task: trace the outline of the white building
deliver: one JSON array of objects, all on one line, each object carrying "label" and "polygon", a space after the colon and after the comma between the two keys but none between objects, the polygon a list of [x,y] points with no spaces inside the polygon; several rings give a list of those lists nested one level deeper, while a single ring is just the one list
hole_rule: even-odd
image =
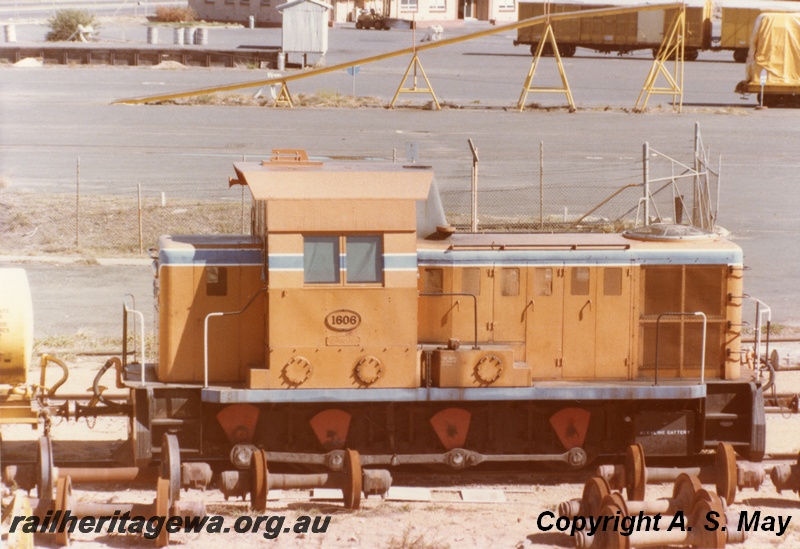
[{"label": "white building", "polygon": [[[507,23],[516,20],[518,11],[517,0],[334,0],[329,15],[331,21],[338,23],[356,20],[358,14],[361,9],[373,9],[378,13],[383,13],[389,18],[420,22],[445,21],[454,21],[466,19],[491,20],[500,23]],[[283,23],[280,13],[276,8],[283,0],[188,0],[189,6],[194,9],[202,20],[235,22],[247,24],[250,16],[255,18],[256,26],[279,26]]]}]

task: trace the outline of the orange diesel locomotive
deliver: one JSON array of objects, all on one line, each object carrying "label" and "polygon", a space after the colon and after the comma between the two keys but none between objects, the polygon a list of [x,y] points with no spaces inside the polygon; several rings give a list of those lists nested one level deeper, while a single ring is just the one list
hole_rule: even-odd
[{"label": "orange diesel locomotive", "polygon": [[156,257],[157,350],[122,368],[122,381],[130,390],[133,456],[140,465],[157,456],[163,432],[177,433],[184,457],[229,455],[236,466],[247,467],[253,449],[263,449],[269,462],[341,467],[345,448],[358,450],[363,465],[443,464],[461,468],[487,462],[561,461],[579,467],[598,455],[622,453],[632,442],[641,444],[647,455],[691,455],[726,441],[753,461],[762,458],[766,439],[761,380],[741,349],[743,250],[721,236],[682,225],[648,225],[620,234],[463,234],[448,227],[430,168],[370,162],[313,162],[301,151],[275,151],[270,161],[235,164],[235,184],[246,185],[252,196],[252,235],[242,236],[163,236]]}]

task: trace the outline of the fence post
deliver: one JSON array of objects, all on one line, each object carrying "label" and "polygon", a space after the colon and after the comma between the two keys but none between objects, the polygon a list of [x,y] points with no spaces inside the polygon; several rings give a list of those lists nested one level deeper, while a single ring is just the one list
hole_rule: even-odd
[{"label": "fence post", "polygon": [[[246,234],[245,229],[245,198],[244,185],[240,185],[241,189],[241,234]],[[242,162],[246,162],[246,155],[242,155]]]},{"label": "fence post", "polygon": [[644,225],[649,226],[650,210],[650,205],[649,200],[650,200],[649,177],[649,143],[645,142],[643,145],[643,185],[644,207]]},{"label": "fence post", "polygon": [[544,230],[543,203],[543,186],[544,182],[543,175],[543,141],[540,141],[540,148],[539,155],[540,153],[539,164],[539,181],[540,185],[539,194],[539,210],[540,226],[540,230]]},{"label": "fence post", "polygon": [[700,208],[700,196],[701,198],[700,187],[701,182],[699,177],[700,169],[700,138],[699,123],[696,122],[694,129],[694,168],[695,172],[693,188],[692,224],[705,229],[705,216]]},{"label": "fence post", "polygon": [[143,252],[143,232],[142,209],[141,184],[137,184],[137,199],[138,221],[138,237],[139,253],[142,254]]},{"label": "fence post", "polygon": [[471,139],[468,139],[468,143],[470,147],[473,156],[472,167],[472,184],[471,191],[472,195],[471,218],[471,232],[475,234],[478,230],[478,220],[477,216],[478,200],[478,151]]},{"label": "fence post", "polygon": [[77,249],[80,245],[79,236],[80,212],[80,157],[77,158],[76,177],[76,215],[75,217],[76,221],[75,232],[76,238],[75,243]]}]

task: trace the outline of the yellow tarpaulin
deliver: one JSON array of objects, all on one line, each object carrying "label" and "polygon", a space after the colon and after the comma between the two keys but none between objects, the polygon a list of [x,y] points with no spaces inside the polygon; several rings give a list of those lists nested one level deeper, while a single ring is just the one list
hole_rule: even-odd
[{"label": "yellow tarpaulin", "polygon": [[767,74],[766,85],[793,86],[800,86],[800,14],[774,13],[769,13],[760,15],[755,23],[751,43],[751,47],[747,63],[747,81],[751,84],[759,85],[761,72],[765,69]]}]

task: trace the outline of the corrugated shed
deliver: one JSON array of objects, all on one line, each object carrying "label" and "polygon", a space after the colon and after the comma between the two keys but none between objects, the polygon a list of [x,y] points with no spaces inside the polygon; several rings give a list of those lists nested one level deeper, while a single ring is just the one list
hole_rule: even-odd
[{"label": "corrugated shed", "polygon": [[315,0],[295,0],[281,5],[275,8],[283,14],[282,37],[282,51],[289,53],[316,53],[325,54],[328,48],[328,12],[332,9],[331,5]]}]

